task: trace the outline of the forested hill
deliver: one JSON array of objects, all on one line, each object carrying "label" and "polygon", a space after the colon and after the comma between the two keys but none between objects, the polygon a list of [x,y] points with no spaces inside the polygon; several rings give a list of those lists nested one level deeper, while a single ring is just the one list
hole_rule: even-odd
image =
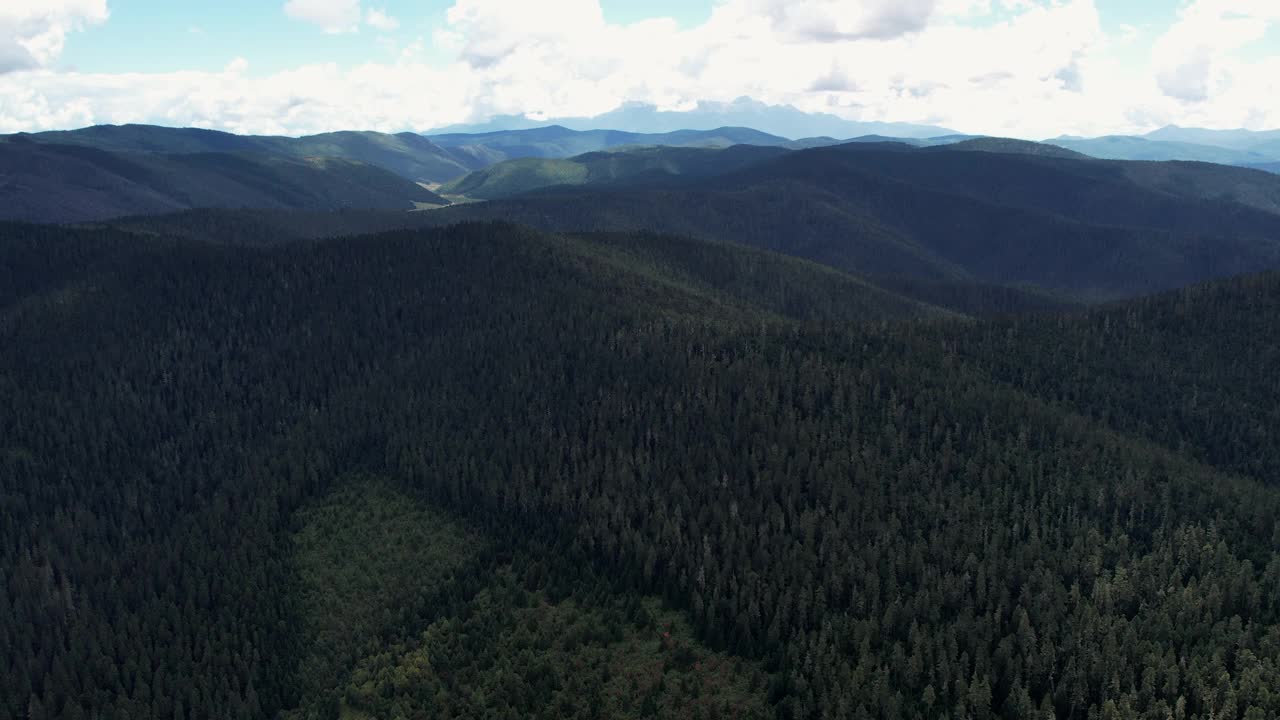
[{"label": "forested hill", "polygon": [[[333,235],[477,220],[511,221],[557,232],[653,232],[732,242],[789,254],[858,275],[902,294],[981,315],[993,307],[1026,307],[1042,301],[1093,302],[1128,298],[1216,278],[1280,267],[1280,175],[1208,164],[1099,161],[1040,144],[985,138],[925,149],[901,143],[862,142],[792,151],[776,146],[618,148],[562,159],[538,157],[498,163],[448,184],[439,192],[489,201],[410,215],[407,210],[445,205],[448,200],[395,173],[414,174],[415,152],[475,150],[459,136],[437,141],[351,132],[297,139],[244,137],[206,131],[123,126],[94,128],[62,134],[12,137],[0,144],[0,218],[65,222],[91,221],[193,208],[398,211],[389,217],[321,221],[321,234]],[[624,141],[623,135],[545,128],[483,136],[486,150],[473,158],[482,165],[517,154],[567,152],[570,147]],[[731,128],[701,133],[672,133],[661,142],[771,141]],[[1028,302],[1003,302],[996,295],[1026,293]],[[86,146],[49,144],[50,139],[73,140]],[[208,148],[213,152],[173,153],[182,148]],[[282,235],[299,234],[285,223]]]},{"label": "forested hill", "polygon": [[682,147],[642,147],[611,151],[598,151],[563,159],[533,158],[506,161],[472,173],[442,186],[440,192],[449,195],[459,195],[474,199],[496,199],[556,186],[630,184],[646,181],[660,182],[669,178],[702,178],[721,175],[787,154],[785,149],[774,146],[736,145],[728,148]]},{"label": "forested hill", "polygon": [[242,135],[197,128],[177,128],[133,124],[129,125],[100,125],[80,129],[17,135],[9,138],[60,145],[72,145],[114,152],[176,154],[211,153],[237,153],[295,158],[328,157],[372,164],[414,181],[441,182],[487,164],[476,160],[469,154],[451,152],[414,133],[392,134],[362,131],[343,131],[300,137]]},{"label": "forested hill", "polygon": [[[1279,399],[1271,369],[1280,276],[1256,276],[1078,315],[988,322],[949,318],[831,273],[766,253],[649,235],[562,238],[500,223],[255,248],[96,229],[0,226],[0,265],[16,280],[0,301],[0,616],[19,620],[0,624],[0,715],[27,718],[231,718],[377,716],[587,717],[625,695],[632,716],[794,718],[1266,718],[1280,715],[1280,507],[1269,431]],[[432,563],[429,572],[395,575],[426,594],[393,606],[365,596],[398,563]],[[655,628],[656,602],[682,615]],[[682,622],[701,645],[683,645]],[[353,639],[344,622],[370,631]]]},{"label": "forested hill", "polygon": [[454,133],[426,137],[409,131],[393,134],[364,131],[340,131],[300,137],[241,135],[197,128],[177,128],[132,124],[128,125],[101,125],[72,130],[0,136],[0,141],[24,141],[91,148],[111,152],[162,154],[233,153],[295,158],[327,157],[371,164],[416,182],[434,184],[446,182],[501,161],[519,158],[560,158],[625,146],[727,147],[738,144],[782,147],[788,139],[741,127],[648,134],[603,130],[577,131],[558,126],[475,134]]},{"label": "forested hill", "polygon": [[547,189],[491,202],[464,205],[432,213],[437,222],[501,218],[551,230],[651,230],[732,241],[783,252],[865,275],[903,276],[923,281],[1032,286],[1083,300],[1105,300],[1136,296],[1218,277],[1280,267],[1280,178],[1253,170],[1192,163],[1126,163],[1033,155],[855,143],[794,152],[724,174],[655,183],[651,177],[597,187]]},{"label": "forested hill", "polygon": [[43,144],[20,140],[0,143],[0,219],[51,222],[74,222],[200,207],[298,209],[319,211],[355,208],[409,211],[416,207],[445,205],[449,202],[415,183],[373,165],[329,157],[292,158],[223,152],[178,154],[116,152],[69,145]]},{"label": "forested hill", "polygon": [[[256,247],[274,246],[301,240],[329,239],[397,230],[436,227],[442,223],[442,216],[434,212],[413,213],[351,210],[338,212],[202,209],[155,216],[135,216],[116,219],[105,223],[86,224],[85,227],[110,227],[136,233],[177,237],[211,243]],[[885,292],[959,314],[979,317],[1060,310],[1079,305],[1078,301],[1058,293],[1051,293],[1032,287],[1016,287],[965,280],[934,280],[904,275],[873,275],[850,273],[865,285],[873,285]],[[627,233],[602,232],[597,235],[627,237]],[[736,242],[729,242],[737,248],[748,247]]]},{"label": "forested hill", "polygon": [[1280,376],[1264,369],[1280,367],[1280,350],[1271,313],[1280,302],[1280,275],[1269,273],[1192,287],[1159,296],[1060,317],[1030,316],[989,324],[987,332],[967,334],[956,348],[985,366],[994,377],[1126,434],[1148,437],[1188,457],[1280,487],[1280,391]]},{"label": "forested hill", "polygon": [[500,153],[509,158],[530,157],[563,157],[627,146],[726,147],[745,144],[760,146],[782,146],[789,143],[789,139],[744,127],[723,127],[707,130],[691,130],[685,129],[659,133],[639,133],[604,129],[574,130],[557,125],[526,129],[475,133],[448,133],[427,135],[435,142],[445,147],[455,148],[484,147]]}]

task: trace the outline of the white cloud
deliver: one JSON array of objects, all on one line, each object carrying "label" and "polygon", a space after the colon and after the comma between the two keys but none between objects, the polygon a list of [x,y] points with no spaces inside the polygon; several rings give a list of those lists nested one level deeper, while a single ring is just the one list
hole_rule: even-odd
[{"label": "white cloud", "polygon": [[1270,0],[1195,0],[1180,11],[1178,20],[1156,43],[1152,51],[1158,86],[1169,97],[1188,102],[1203,102],[1225,91],[1243,75],[1251,74],[1250,69],[1232,60],[1233,52],[1263,38],[1271,24],[1280,20],[1280,4]]},{"label": "white cloud", "polygon": [[450,35],[460,40],[460,59],[474,67],[489,67],[508,59],[513,53],[555,47],[577,53],[590,44],[599,34],[613,27],[606,24],[598,0],[552,0],[512,3],[502,0],[458,0],[447,12]]},{"label": "white cloud", "polygon": [[741,0],[725,4],[748,17],[767,17],[776,31],[788,39],[799,42],[836,42],[868,38],[887,39],[924,29],[938,5],[938,0]]},{"label": "white cloud", "polygon": [[397,19],[389,15],[383,10],[375,8],[371,8],[365,12],[365,23],[371,27],[382,32],[391,32],[399,28],[400,24]]},{"label": "white cloud", "polygon": [[[1246,62],[1235,53],[1280,16],[1280,4],[1269,0],[1195,0],[1155,46],[1148,66],[1129,29],[1105,33],[1094,0],[790,0],[718,0],[707,22],[689,29],[662,18],[626,25],[608,22],[597,0],[545,0],[536,4],[503,0],[455,0],[425,51],[417,44],[378,51],[393,61],[349,67],[321,63],[252,77],[238,60],[222,72],[113,75],[26,71],[0,76],[0,131],[30,130],[105,122],[149,122],[210,127],[241,132],[302,134],[344,128],[384,130],[424,129],[505,114],[557,117],[601,114],[629,101],[651,102],[665,109],[685,109],[700,100],[726,102],[742,96],[857,119],[929,122],[967,131],[1028,137],[1137,131],[1170,122],[1211,126],[1280,126],[1280,57]],[[394,19],[355,0],[290,0],[291,14],[330,31],[392,27]]]},{"label": "white cloud", "polygon": [[4,0],[0,5],[0,73],[45,67],[53,63],[61,55],[67,35],[88,25],[104,22],[108,17],[107,0]]},{"label": "white cloud", "polygon": [[291,18],[320,26],[325,32],[334,34],[358,30],[361,17],[360,0],[287,0],[283,11]]}]

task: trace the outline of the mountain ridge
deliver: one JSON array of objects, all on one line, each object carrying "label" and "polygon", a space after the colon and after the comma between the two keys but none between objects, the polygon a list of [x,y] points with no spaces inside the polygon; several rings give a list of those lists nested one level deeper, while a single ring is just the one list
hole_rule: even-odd
[{"label": "mountain ridge", "polygon": [[1250,150],[1197,143],[1156,139],[1148,137],[1114,135],[1094,138],[1059,137],[1046,141],[1099,159],[1166,161],[1174,160],[1210,162],[1221,164],[1236,165],[1265,161],[1272,156]]},{"label": "mountain ridge", "polygon": [[908,275],[918,280],[1038,286],[1089,301],[1130,297],[1206,279],[1276,266],[1280,259],[1280,181],[1261,172],[1223,166],[1169,163],[1148,164],[1048,156],[855,143],[789,153],[727,173],[699,178],[671,178],[663,185],[647,179],[592,187],[547,188],[512,197],[433,211],[429,221],[503,218],[554,231],[649,230],[740,242],[792,254],[863,275]]},{"label": "mountain ridge", "polygon": [[375,165],[331,157],[290,157],[222,152],[170,153],[130,153],[105,151],[94,147],[18,141],[0,143],[0,218],[11,220],[70,222],[100,220],[120,216],[166,212],[195,207],[244,207],[323,210],[350,208],[410,210],[425,205],[448,205],[448,201],[418,185]]},{"label": "mountain ridge", "polygon": [[451,134],[430,136],[406,132],[392,134],[363,131],[343,131],[298,137],[241,135],[198,128],[177,128],[135,124],[131,125],[100,125],[74,130],[0,136],[0,144],[19,142],[84,146],[112,152],[161,153],[229,152],[299,158],[324,156],[353,160],[382,167],[407,179],[434,185],[449,181],[501,161],[529,157],[555,158],[631,145],[656,145],[725,147],[736,144],[785,145],[789,140],[745,127],[720,127],[707,130],[681,130],[657,135],[608,130],[577,131],[560,126],[542,126],[526,130],[494,132],[480,135]]}]

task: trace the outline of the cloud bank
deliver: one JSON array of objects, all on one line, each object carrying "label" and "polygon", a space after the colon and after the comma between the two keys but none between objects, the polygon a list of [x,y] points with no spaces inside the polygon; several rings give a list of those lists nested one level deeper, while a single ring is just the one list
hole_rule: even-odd
[{"label": "cloud bank", "polygon": [[[220,72],[108,74],[58,72],[50,69],[70,31],[107,18],[105,0],[19,0],[0,9],[0,72],[0,132],[140,121],[207,127],[241,132],[301,134],[339,129],[420,130],[507,114],[553,117],[595,116],[627,102],[648,102],[668,111],[743,97],[861,120],[904,121],[944,125],[971,132],[1038,138],[1064,133],[1089,135],[1146,130],[1169,123],[1215,127],[1280,127],[1280,57],[1246,58],[1240,53],[1280,20],[1280,5],[1270,0],[1194,0],[1180,10],[1173,24],[1135,61],[1132,33],[1106,34],[1093,0],[719,0],[706,23],[685,29],[667,18],[620,25],[607,20],[597,0],[550,0],[519,4],[503,0],[455,0],[433,36],[400,42],[397,60],[342,67],[328,62],[257,75],[239,61]],[[356,0],[288,0],[284,12],[325,32],[347,32],[364,27],[394,34],[397,20]],[[425,60],[424,44],[448,61]]]}]

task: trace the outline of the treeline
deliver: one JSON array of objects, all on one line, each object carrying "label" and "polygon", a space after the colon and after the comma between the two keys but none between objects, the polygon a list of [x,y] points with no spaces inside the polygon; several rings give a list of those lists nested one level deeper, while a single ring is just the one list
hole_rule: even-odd
[{"label": "treeline", "polygon": [[[298,509],[344,472],[376,471],[480,526],[497,543],[547,542],[559,578],[609,579],[620,594],[658,594],[686,612],[705,643],[764,663],[772,709],[781,718],[1272,718],[1280,712],[1280,494],[1250,452],[1267,438],[1225,439],[1275,408],[1275,380],[1245,358],[1274,334],[1248,317],[1276,310],[1278,278],[1265,277],[1061,322],[1072,330],[1049,342],[1059,320],[853,322],[816,311],[799,324],[780,311],[805,301],[806,287],[789,285],[782,306],[767,283],[655,279],[697,266],[670,248],[624,253],[606,243],[555,238],[504,225],[469,226],[255,250],[141,238],[88,265],[78,260],[108,232],[8,230],[1,248],[19,275],[46,278],[0,307],[0,508],[0,618],[0,713],[17,717],[266,718],[298,705],[302,641],[290,539]],[[1133,371],[1166,351],[1169,365],[1235,402],[1218,402],[1174,431],[1158,424],[1182,411],[1178,377]],[[1087,387],[1099,376],[1152,388],[1104,398]],[[509,610],[479,608],[459,623],[507,624]],[[1106,318],[1137,314],[1126,346]]]}]

